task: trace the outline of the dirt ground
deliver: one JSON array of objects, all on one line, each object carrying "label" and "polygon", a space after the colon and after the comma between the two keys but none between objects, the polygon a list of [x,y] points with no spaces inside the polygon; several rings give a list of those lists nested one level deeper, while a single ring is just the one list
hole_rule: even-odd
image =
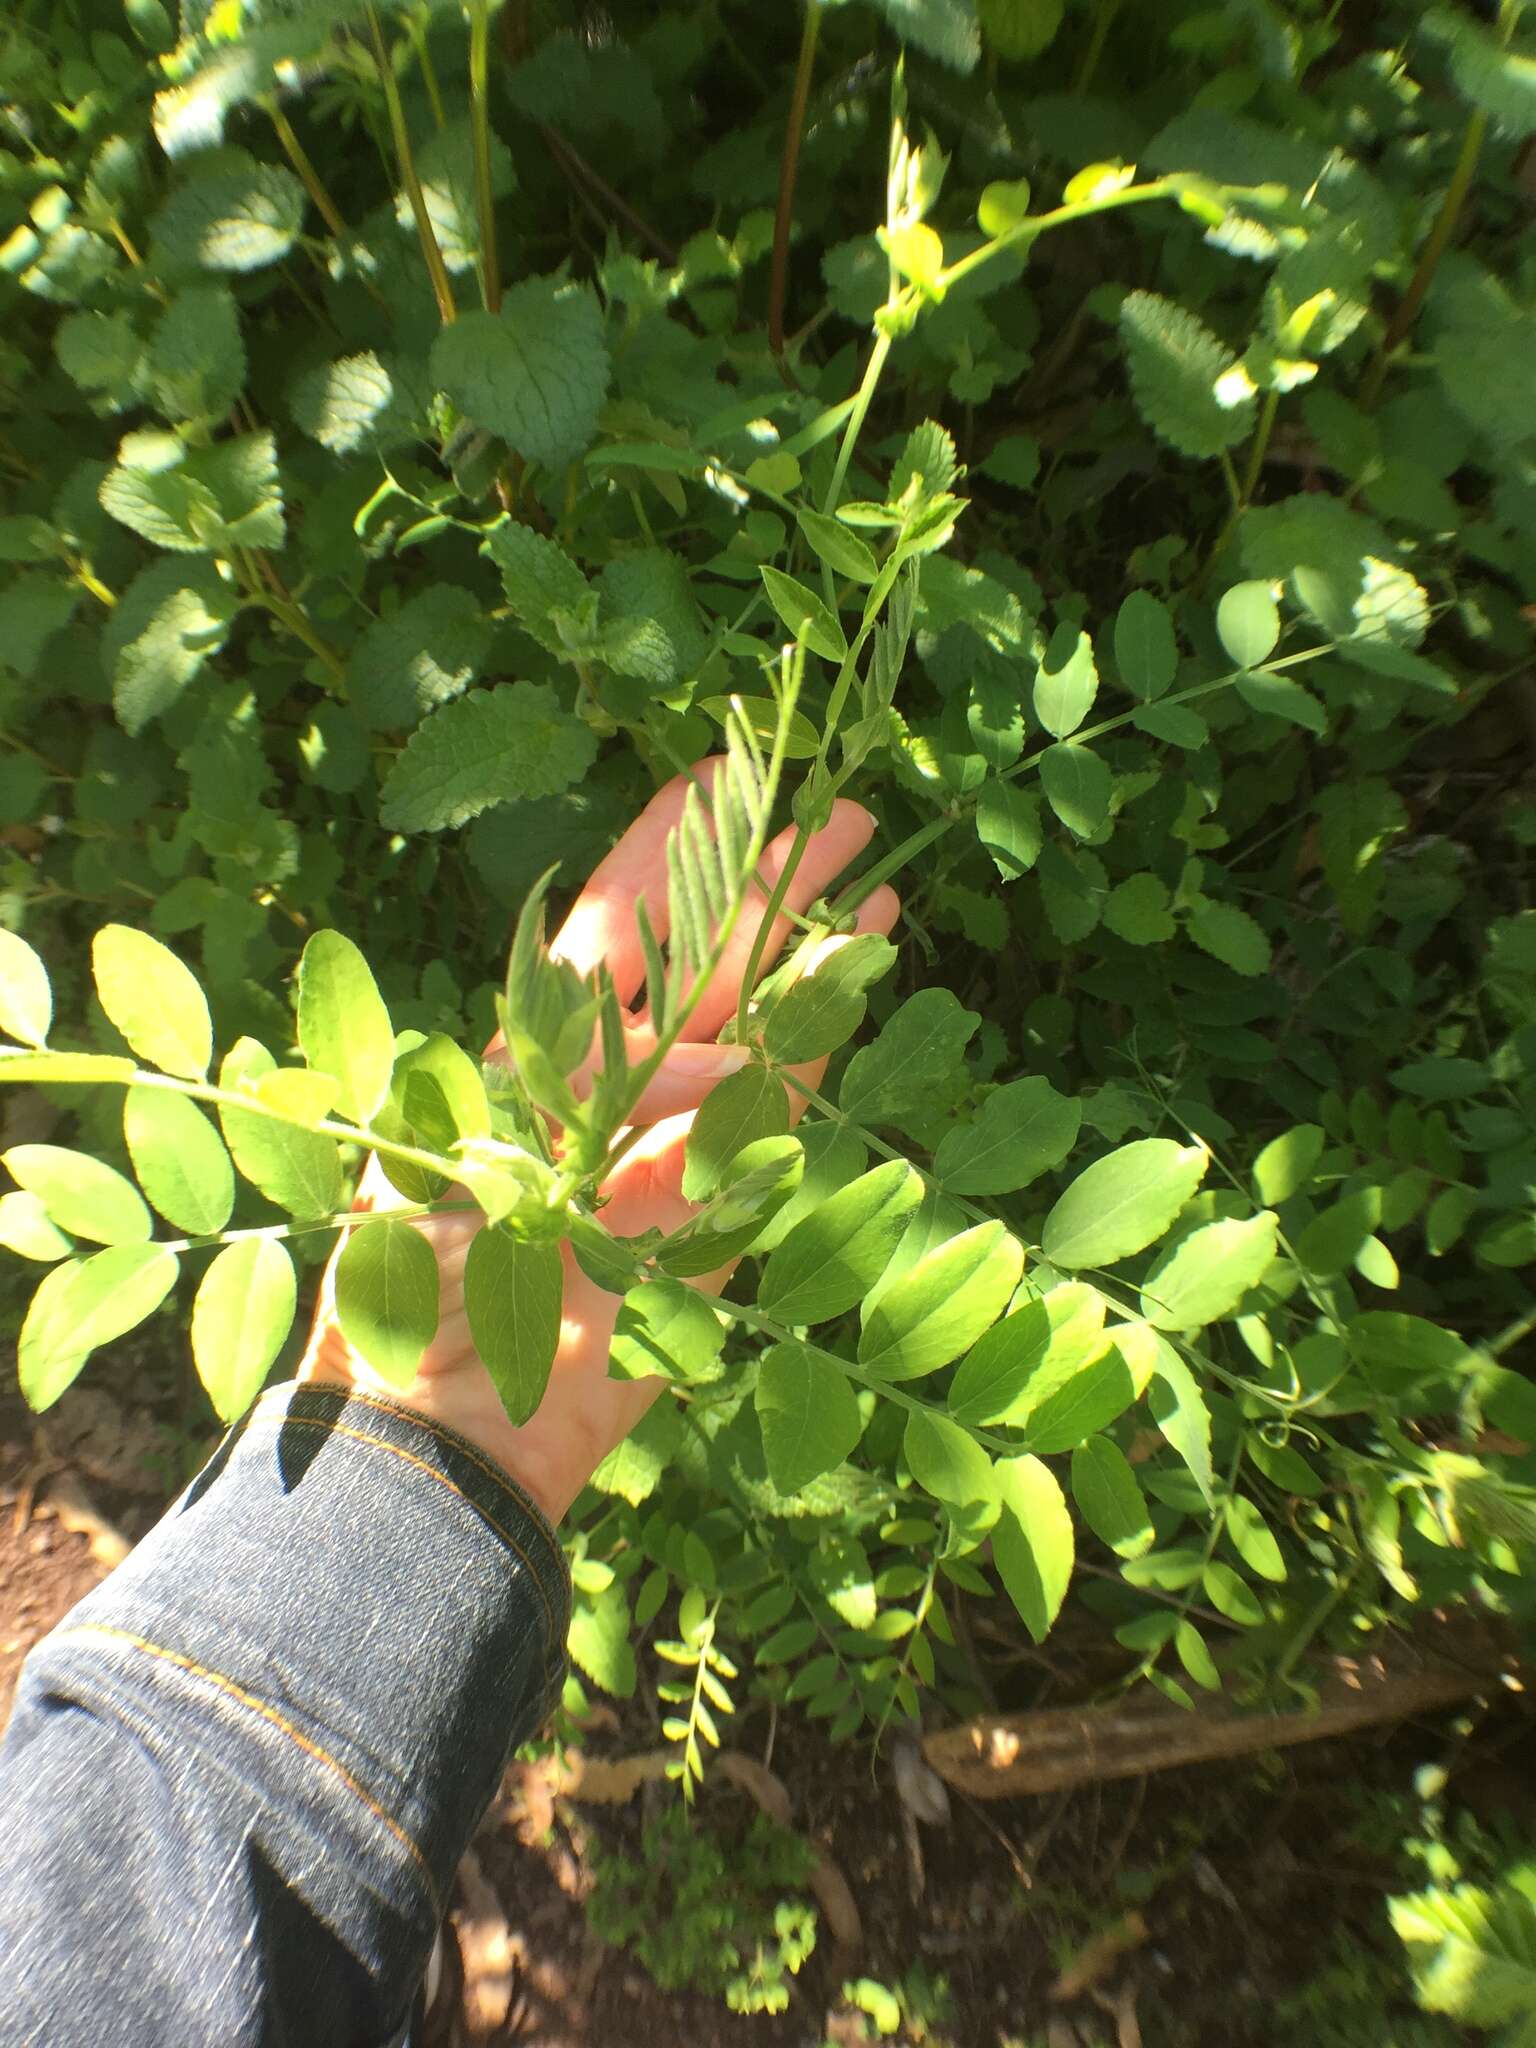
[{"label": "dirt ground", "polygon": [[[569,1765],[558,1751],[513,1766],[463,1868],[434,2037],[457,2048],[593,2048],[652,2042],[691,2048],[847,2048],[878,2036],[839,1996],[845,1981],[869,1977],[905,1993],[900,2042],[943,2048],[1280,2048],[1438,2048],[1463,2038],[1437,2021],[1429,2032],[1401,1991],[1382,1895],[1402,1877],[1371,1803],[1459,1744],[1460,1780],[1473,1810],[1536,1830],[1536,1736],[1507,1708],[1469,1723],[1448,1715],[1354,1739],[1044,1798],[980,1803],[952,1797],[946,1821],[917,1821],[900,1796],[888,1757],[826,1747],[814,1726],[744,1711],[735,1732],[757,1803],[717,1768],[697,1803],[697,1823],[735,1841],[768,1793],[823,1860],[837,1912],[821,1911],[818,1947],[792,1984],[785,2013],[734,2016],[716,1996],[661,1992],[628,1951],[607,1947],[592,1930],[586,1906],[598,1850],[635,1850],[644,1820],[675,1795],[652,1776],[621,1801],[566,1796]],[[68,1396],[42,1429],[14,1401],[0,1401],[0,1722],[25,1653],[143,1532],[201,1447],[162,1387],[125,1402],[85,1387]],[[584,1753],[609,1762],[653,1751],[657,1739],[641,1702],[599,1714]]]}]

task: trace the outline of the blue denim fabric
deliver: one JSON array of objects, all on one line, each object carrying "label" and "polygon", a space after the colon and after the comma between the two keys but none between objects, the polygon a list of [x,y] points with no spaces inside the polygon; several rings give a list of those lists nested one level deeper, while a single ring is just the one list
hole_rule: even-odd
[{"label": "blue denim fabric", "polygon": [[496,1467],[462,1438],[388,1401],[314,1384],[272,1388],[129,1559],[30,1653],[0,1757],[0,2040],[7,2048],[380,2047],[404,2026],[462,1855],[514,1747],[542,1721],[562,1679],[570,1596],[564,1556],[546,1518]]}]

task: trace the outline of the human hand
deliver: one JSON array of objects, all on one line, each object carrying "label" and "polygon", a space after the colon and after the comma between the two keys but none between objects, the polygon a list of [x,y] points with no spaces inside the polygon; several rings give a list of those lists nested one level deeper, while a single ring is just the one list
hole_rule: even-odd
[{"label": "human hand", "polygon": [[[429,1217],[415,1224],[434,1247],[440,1271],[440,1318],[411,1386],[401,1389],[370,1368],[347,1342],[335,1317],[333,1284],[339,1244],[324,1276],[311,1337],[297,1375],[387,1395],[456,1430],[492,1457],[558,1522],[604,1456],[632,1430],[664,1387],[663,1380],[617,1381],[607,1377],[608,1354],[621,1299],[588,1279],[563,1244],[564,1290],[561,1335],[546,1394],[536,1414],[522,1427],[512,1425],[471,1340],[463,1297],[463,1263],[483,1217],[467,1211]],[[676,1230],[694,1211],[681,1192],[685,1141],[693,1114],[716,1084],[748,1062],[745,1049],[718,1044],[717,1033],[734,1016],[765,899],[756,886],[720,965],[690,1018],[686,1038],[672,1049],[638,1103],[634,1121],[645,1130],[605,1183],[604,1225],[617,1237]],[[584,975],[605,964],[626,1007],[643,991],[645,970],[634,906],[642,896],[658,937],[664,939],[667,897],[666,838],[681,812],[689,777],[678,776],[663,788],[594,872],[551,948]],[[791,909],[804,912],[868,844],[874,820],[857,804],[841,799],[826,826],[811,838],[786,896]],[[899,911],[895,892],[882,885],[861,905],[858,932],[888,933]],[[383,1210],[403,1203],[374,1159],[362,1176],[356,1208]],[[765,851],[759,870],[771,886],[787,858],[796,833],[788,827]],[[791,927],[779,917],[762,952],[760,972],[770,968]],[[651,1048],[644,1018],[634,1018],[632,1063]],[[821,1081],[825,1060],[792,1069],[812,1089]],[[717,1293],[729,1278],[735,1262],[694,1283]],[[829,936],[811,962],[811,971],[847,940]],[[579,1093],[591,1086],[591,1073],[575,1078]]]}]

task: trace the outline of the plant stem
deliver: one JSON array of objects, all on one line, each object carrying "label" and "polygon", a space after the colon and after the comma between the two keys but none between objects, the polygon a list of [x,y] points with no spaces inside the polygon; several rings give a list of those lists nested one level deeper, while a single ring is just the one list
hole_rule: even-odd
[{"label": "plant stem", "polygon": [[330,232],[338,238],[347,236],[348,231],[345,222],[275,95],[265,95],[260,102],[272,124],[285,153]]},{"label": "plant stem", "polygon": [[1280,396],[1278,389],[1271,389],[1266,394],[1255,434],[1252,441],[1241,485],[1239,511],[1246,510],[1251,502],[1259,480],[1276,419]]},{"label": "plant stem", "polygon": [[1359,395],[1363,408],[1370,411],[1378,401],[1392,357],[1407,336],[1414,323],[1458,223],[1468,194],[1488,129],[1488,116],[1479,108],[1470,116],[1450,183],[1407,290],[1382,339]]},{"label": "plant stem", "polygon": [[368,5],[367,14],[376,64],[384,94],[400,177],[408,197],[438,311],[444,326],[452,323],[458,315],[451,284],[416,169],[397,81],[374,5]]},{"label": "plant stem", "polygon": [[480,278],[483,304],[488,312],[497,313],[501,297],[491,165],[488,90],[489,0],[471,0],[469,76],[474,166],[480,245]]},{"label": "plant stem", "polygon": [[414,48],[433,115],[435,126],[440,129],[445,125],[446,115],[429,47],[426,22],[422,15],[413,13],[408,22],[408,31]]},{"label": "plant stem", "polygon": [[1081,94],[1086,92],[1095,75],[1110,32],[1120,8],[1121,0],[1100,0],[1091,36],[1073,86],[1074,93]]},{"label": "plant stem", "polygon": [[832,477],[821,508],[828,517],[835,512],[853,453],[891,348],[892,336],[882,330],[876,336],[862,380],[847,421]]},{"label": "plant stem", "polygon": [[950,1201],[976,1223],[987,1223],[997,1219],[965,1198],[949,1194],[942,1180],[931,1172],[915,1164],[904,1152],[890,1145],[785,1068],[778,1070],[783,1080],[827,1121],[837,1124],[853,1133],[875,1154],[889,1161],[902,1160],[935,1193]]},{"label": "plant stem", "polygon": [[768,313],[768,340],[775,358],[781,358],[784,350],[784,322],[788,253],[792,226],[799,153],[813,71],[821,17],[821,0],[806,0],[803,29],[790,106],[787,114],[781,158],[772,255]]}]

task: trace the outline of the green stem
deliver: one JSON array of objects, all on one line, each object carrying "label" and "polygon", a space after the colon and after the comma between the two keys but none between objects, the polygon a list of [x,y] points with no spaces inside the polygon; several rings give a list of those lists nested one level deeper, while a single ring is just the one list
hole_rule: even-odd
[{"label": "green stem", "polygon": [[859,390],[847,421],[832,477],[821,508],[825,516],[834,513],[859,435],[892,345],[892,336],[882,330],[876,336]]},{"label": "green stem", "polygon": [[[352,1209],[313,1220],[231,1230],[167,1241],[154,1240],[154,1249],[180,1254],[225,1246],[243,1241],[267,1239],[284,1241],[343,1228],[367,1219],[370,1212]],[[390,1221],[415,1221],[445,1214],[480,1213],[475,1203],[408,1204],[385,1212]]]},{"label": "green stem", "polygon": [[434,231],[416,168],[400,93],[375,7],[369,4],[367,15],[377,68],[386,103],[392,139],[401,181],[407,194],[434,297],[444,326],[456,320],[457,310],[448,273]]},{"label": "green stem", "polygon": [[1421,253],[1408,288],[1381,341],[1359,396],[1364,409],[1371,410],[1379,399],[1392,356],[1406,338],[1415,321],[1457,225],[1470,189],[1489,125],[1487,114],[1479,108],[1470,116],[1452,177],[1433,227]]},{"label": "green stem", "polygon": [[1112,27],[1121,5],[1121,0],[1101,0],[1096,16],[1092,33],[1072,89],[1078,94],[1085,93],[1094,78]]},{"label": "green stem", "polygon": [[1277,416],[1280,396],[1278,389],[1271,389],[1266,393],[1257,428],[1253,438],[1241,485],[1240,510],[1246,510],[1252,500],[1257,487]]},{"label": "green stem", "polygon": [[935,1193],[952,1203],[976,1223],[987,1223],[997,1220],[987,1212],[964,1198],[950,1194],[942,1180],[910,1159],[906,1153],[890,1145],[804,1082],[789,1068],[776,1069],[788,1085],[826,1120],[841,1126],[855,1135],[876,1155],[890,1161],[903,1161]]},{"label": "green stem", "polygon": [[345,222],[275,95],[266,95],[259,101],[271,122],[286,155],[332,235],[341,238],[348,234]]},{"label": "green stem", "polygon": [[469,75],[474,166],[480,245],[480,276],[482,299],[487,312],[498,312],[501,296],[491,164],[488,89],[489,0],[472,0],[470,15],[470,42]]},{"label": "green stem", "polygon": [[783,139],[773,243],[768,312],[768,342],[775,357],[781,357],[784,349],[784,318],[789,243],[792,226],[799,151],[806,113],[820,26],[821,0],[805,0],[805,15],[792,95]]},{"label": "green stem", "polygon": [[426,21],[422,14],[413,14],[408,23],[408,29],[431,107],[435,126],[440,129],[446,125],[446,114],[429,46]]}]

